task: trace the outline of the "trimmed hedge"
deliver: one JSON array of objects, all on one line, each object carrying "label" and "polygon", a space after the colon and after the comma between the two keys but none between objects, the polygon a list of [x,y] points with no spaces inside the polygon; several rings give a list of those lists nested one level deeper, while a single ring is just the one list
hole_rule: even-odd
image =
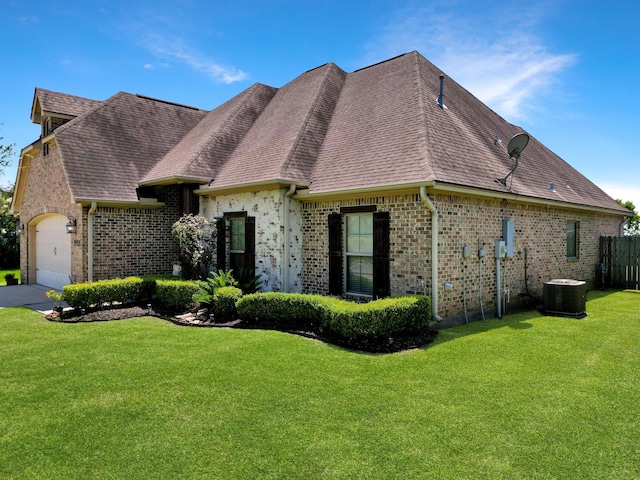
[{"label": "trimmed hedge", "polygon": [[426,328],[431,317],[431,305],[430,298],[425,296],[404,296],[390,297],[362,304],[331,297],[317,295],[293,294],[274,292],[264,292],[245,296],[238,300],[236,307],[240,318],[251,323],[273,322],[284,328],[310,329],[315,330],[317,326],[321,326],[344,338],[353,339],[377,339],[422,330]]},{"label": "trimmed hedge", "polygon": [[101,307],[106,304],[112,304],[116,302],[124,303],[138,301],[145,285],[143,279],[139,277],[130,277],[122,279],[117,279],[105,280],[68,285],[63,288],[65,301],[72,307],[77,308],[87,308],[93,306]]},{"label": "trimmed hedge", "polygon": [[178,280],[156,280],[156,292],[158,300],[164,307],[174,310],[186,310],[195,307],[196,303],[193,299],[194,294],[200,291],[200,281]]},{"label": "trimmed hedge", "polygon": [[242,290],[236,287],[231,286],[227,286],[216,289],[213,295],[213,311],[217,321],[228,321],[236,318],[237,316],[236,304],[243,294]]},{"label": "trimmed hedge", "polygon": [[194,292],[198,290],[199,282],[179,280],[174,277],[161,275],[157,276],[150,276],[131,277],[120,279],[113,279],[82,283],[65,286],[63,290],[66,302],[72,307],[79,308],[101,307],[115,303],[149,303],[156,295],[161,303],[168,308],[179,309],[186,309],[194,305],[191,297]]}]

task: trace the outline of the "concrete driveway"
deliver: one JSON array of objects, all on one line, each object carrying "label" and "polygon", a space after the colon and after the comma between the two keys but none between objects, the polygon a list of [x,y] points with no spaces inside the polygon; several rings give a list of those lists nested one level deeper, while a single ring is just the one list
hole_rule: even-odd
[{"label": "concrete driveway", "polygon": [[[24,306],[43,313],[49,313],[54,309],[53,301],[48,298],[45,294],[46,291],[51,290],[51,288],[39,285],[18,285],[14,286],[0,286],[0,308],[9,307],[15,307]],[[64,301],[62,305],[65,308],[67,305]]]}]

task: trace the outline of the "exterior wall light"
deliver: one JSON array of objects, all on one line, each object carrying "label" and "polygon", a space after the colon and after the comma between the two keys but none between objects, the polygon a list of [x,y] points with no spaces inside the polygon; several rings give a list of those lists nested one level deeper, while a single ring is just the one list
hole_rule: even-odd
[{"label": "exterior wall light", "polygon": [[16,224],[16,228],[15,232],[18,237],[24,233],[24,224],[18,224],[17,226]]},{"label": "exterior wall light", "polygon": [[67,224],[66,225],[66,230],[68,234],[75,234],[77,229],[76,227],[77,223],[75,218],[69,215],[68,220],[69,220]]}]

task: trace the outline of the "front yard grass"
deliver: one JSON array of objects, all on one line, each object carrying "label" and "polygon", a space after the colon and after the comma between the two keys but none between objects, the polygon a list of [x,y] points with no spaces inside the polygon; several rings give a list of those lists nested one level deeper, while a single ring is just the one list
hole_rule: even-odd
[{"label": "front yard grass", "polygon": [[0,478],[188,478],[301,478],[494,478],[640,478],[640,295],[622,292],[591,292],[587,306],[588,316],[582,320],[547,317],[531,311],[441,331],[435,342],[422,349],[387,355],[362,354],[276,331],[185,328],[154,318],[80,324],[52,323],[28,309],[0,309]]}]

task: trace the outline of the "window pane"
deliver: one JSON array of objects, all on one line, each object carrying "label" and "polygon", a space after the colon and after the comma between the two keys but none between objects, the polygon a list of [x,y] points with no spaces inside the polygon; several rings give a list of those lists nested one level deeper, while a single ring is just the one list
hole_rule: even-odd
[{"label": "window pane", "polygon": [[373,257],[367,257],[349,256],[347,259],[347,292],[368,295],[373,295]]},{"label": "window pane", "polygon": [[576,223],[574,222],[567,222],[566,226],[567,248],[567,257],[573,258],[577,257],[577,246]]},{"label": "window pane", "polygon": [[348,215],[346,218],[346,226],[347,230],[346,235],[346,251],[350,253],[373,253],[373,218],[371,214],[363,214],[361,215]]},{"label": "window pane", "polygon": [[230,250],[235,251],[245,251],[245,223],[244,218],[230,218]]}]

